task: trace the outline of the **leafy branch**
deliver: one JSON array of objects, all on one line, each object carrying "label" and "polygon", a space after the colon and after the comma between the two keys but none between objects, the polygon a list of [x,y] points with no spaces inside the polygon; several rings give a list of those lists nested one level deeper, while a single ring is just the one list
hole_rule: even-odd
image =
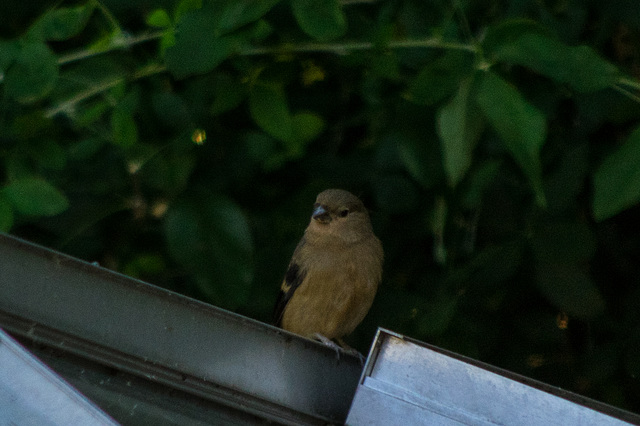
[{"label": "leafy branch", "polygon": [[163,37],[167,31],[150,31],[134,36],[130,36],[125,33],[117,33],[117,36],[110,35],[108,43],[102,43],[97,46],[78,50],[77,51],[61,55],[58,59],[58,65],[64,65],[110,52],[115,50],[128,49],[138,44],[159,39]]},{"label": "leafy branch", "polygon": [[51,118],[60,113],[65,113],[69,116],[75,109],[77,104],[107,91],[126,81],[130,82],[147,77],[152,75],[161,73],[166,71],[166,67],[162,64],[152,63],[135,71],[130,77],[119,77],[106,80],[77,94],[69,99],[57,105],[46,110],[44,117]]}]

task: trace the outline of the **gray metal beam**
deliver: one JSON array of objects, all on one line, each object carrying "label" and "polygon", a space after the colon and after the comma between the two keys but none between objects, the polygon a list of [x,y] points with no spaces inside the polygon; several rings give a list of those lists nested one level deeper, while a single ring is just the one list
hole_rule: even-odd
[{"label": "gray metal beam", "polygon": [[4,234],[0,234],[0,327],[80,356],[188,393],[275,421],[294,424],[307,423],[344,422],[361,372],[359,359],[345,354],[338,360],[334,351],[314,342],[267,325],[116,273]]},{"label": "gray metal beam", "polygon": [[358,425],[362,424],[373,425],[402,424],[440,426],[472,425],[477,426],[511,425],[532,426],[544,425],[617,426],[640,423],[640,416],[580,396],[423,343],[383,329],[379,329],[366,364],[347,420],[348,424]]}]

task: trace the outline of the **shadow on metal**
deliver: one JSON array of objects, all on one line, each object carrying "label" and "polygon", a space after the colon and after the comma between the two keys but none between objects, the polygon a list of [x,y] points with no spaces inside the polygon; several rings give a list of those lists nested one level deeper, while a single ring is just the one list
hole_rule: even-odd
[{"label": "shadow on metal", "polygon": [[344,423],[361,371],[361,366],[357,358],[347,355],[337,359],[334,351],[322,345],[259,322],[200,302],[4,234],[0,234],[0,326],[17,337],[50,366],[118,421],[128,424],[168,424],[183,423],[188,419],[195,424],[253,424],[263,422],[292,424]]}]

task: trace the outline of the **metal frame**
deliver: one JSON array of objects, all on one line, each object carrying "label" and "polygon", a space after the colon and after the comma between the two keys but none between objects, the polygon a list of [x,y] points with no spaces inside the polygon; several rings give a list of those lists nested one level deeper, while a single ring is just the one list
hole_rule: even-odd
[{"label": "metal frame", "polygon": [[257,424],[261,423],[304,424],[346,423],[350,424],[509,425],[569,424],[618,426],[627,422],[640,425],[639,416],[382,329],[379,330],[363,370],[357,358],[343,353],[339,359],[333,349],[262,323],[107,270],[106,269],[0,233],[0,326],[13,334],[36,355],[116,420],[128,424]]},{"label": "metal frame", "polygon": [[0,234],[0,326],[19,336],[74,355],[98,365],[104,365],[199,398],[271,421],[293,424],[317,424],[344,421],[361,372],[361,365],[356,357],[344,354],[338,359],[332,349],[276,328],[113,272],[7,235]]},{"label": "metal frame", "polygon": [[507,425],[536,426],[541,425],[620,426],[630,424],[640,424],[639,416],[575,394],[480,362],[383,329],[379,329],[360,380],[346,424],[397,424],[399,420],[401,424],[424,425],[480,425],[484,426]]}]

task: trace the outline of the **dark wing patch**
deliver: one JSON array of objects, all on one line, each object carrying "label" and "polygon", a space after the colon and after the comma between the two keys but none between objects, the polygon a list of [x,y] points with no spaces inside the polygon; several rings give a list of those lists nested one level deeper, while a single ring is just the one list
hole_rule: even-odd
[{"label": "dark wing patch", "polygon": [[300,270],[299,264],[291,263],[285,275],[284,281],[278,296],[274,310],[273,320],[275,325],[279,327],[281,326],[281,322],[285,307],[293,295],[295,291],[303,281],[305,273]]}]

